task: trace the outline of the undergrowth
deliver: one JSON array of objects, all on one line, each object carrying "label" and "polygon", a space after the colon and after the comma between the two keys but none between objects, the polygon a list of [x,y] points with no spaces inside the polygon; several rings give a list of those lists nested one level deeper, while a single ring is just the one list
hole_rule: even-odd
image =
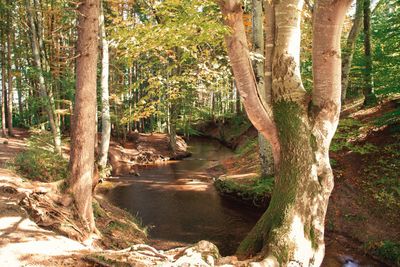
[{"label": "undergrowth", "polygon": [[251,202],[255,206],[265,206],[270,198],[274,185],[274,181],[273,177],[267,177],[263,178],[255,179],[249,183],[244,183],[238,182],[233,179],[219,179],[214,183],[218,191],[224,194],[232,196],[239,199],[247,202]]},{"label": "undergrowth", "polygon": [[18,154],[15,159],[14,164],[15,169],[25,177],[29,179],[44,182],[51,182],[66,179],[68,175],[68,161],[60,155],[53,152],[52,139],[50,133],[42,131],[38,132],[36,130],[28,140],[28,149]]}]

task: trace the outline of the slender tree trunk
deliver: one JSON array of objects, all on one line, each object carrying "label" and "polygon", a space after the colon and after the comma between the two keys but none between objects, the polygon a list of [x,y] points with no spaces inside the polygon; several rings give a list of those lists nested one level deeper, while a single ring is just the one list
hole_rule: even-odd
[{"label": "slender tree trunk", "polygon": [[96,126],[96,77],[98,49],[99,15],[100,5],[99,0],[85,0],[80,2],[78,9],[78,19],[77,32],[78,30],[76,73],[76,93],[71,135],[70,171],[69,190],[73,195],[77,209],[89,232],[95,231],[95,225],[92,206],[92,183],[94,168],[94,157]]},{"label": "slender tree trunk", "polygon": [[26,0],[26,4],[31,31],[32,37],[31,39],[32,43],[32,50],[34,58],[34,62],[38,72],[38,80],[39,93],[45,103],[45,109],[48,116],[50,126],[53,137],[54,144],[54,148],[56,153],[61,153],[61,141],[59,129],[57,126],[54,115],[53,110],[47,91],[44,77],[39,47],[39,40],[36,28],[36,24],[34,20],[34,14],[32,8],[31,0]]},{"label": "slender tree trunk", "polygon": [[356,10],[353,21],[353,24],[348,36],[345,47],[342,53],[342,93],[341,98],[343,104],[346,99],[349,80],[349,76],[352,64],[353,57],[356,43],[358,35],[361,30],[363,14],[363,0],[356,0]]},{"label": "slender tree trunk", "polygon": [[[12,65],[12,61],[11,57],[12,51],[11,39],[12,31],[12,27],[10,27],[7,34],[7,51],[8,71],[8,87],[7,94],[8,92],[7,111],[7,125],[9,137],[14,135],[13,130],[13,125],[12,121],[13,115],[13,82]],[[11,22],[9,20],[10,25],[8,26],[11,26]],[[11,20],[11,15],[9,18]]]},{"label": "slender tree trunk", "polygon": [[99,164],[100,168],[104,169],[107,164],[108,153],[110,140],[111,130],[110,108],[109,99],[109,86],[108,88],[109,80],[109,45],[107,40],[106,33],[104,15],[104,9],[101,3],[100,28],[100,35],[102,47],[102,70],[101,77],[102,99],[102,130],[101,143],[99,157]]},{"label": "slender tree trunk", "polygon": [[[260,95],[261,100],[266,102],[266,103],[270,102],[270,96],[271,88],[267,88],[265,85],[265,62],[264,58],[265,50],[264,35],[263,26],[264,22],[263,11],[263,0],[253,0],[252,3],[253,13],[252,20],[253,46],[253,50],[256,54],[256,59],[253,63],[254,72],[257,83],[257,87]],[[258,135],[259,149],[259,153],[261,164],[261,172],[262,177],[273,176],[274,165],[271,146],[261,133],[259,131]]]},{"label": "slender tree trunk", "polygon": [[1,39],[2,54],[1,59],[1,67],[2,75],[1,73],[2,85],[2,97],[1,101],[2,107],[2,133],[4,137],[7,137],[6,124],[6,120],[7,120],[6,116],[7,104],[7,98],[6,79],[6,70],[5,66],[6,62],[5,56],[6,52],[4,36],[4,32],[2,32]]},{"label": "slender tree trunk", "polygon": [[[22,98],[22,76],[20,72],[20,61],[19,57],[20,57],[19,51],[17,48],[17,43],[14,34],[14,50],[16,54],[15,59],[15,69],[17,74],[16,81],[16,86],[18,97],[18,105],[20,121],[20,124],[25,125],[25,120],[24,116]],[[21,46],[21,42],[20,41],[19,46]],[[18,54],[17,52],[18,50]]]},{"label": "slender tree trunk", "polygon": [[364,106],[367,106],[376,102],[376,97],[374,93],[373,86],[372,68],[373,68],[372,58],[371,37],[371,0],[364,0],[364,8],[363,6],[364,14],[363,22],[364,26],[364,46],[365,64],[364,79],[365,83],[363,92],[365,97]]},{"label": "slender tree trunk", "polygon": [[[324,255],[324,220],[330,193],[333,187],[333,177],[329,162],[329,145],[337,126],[340,108],[341,81],[340,36],[344,19],[350,0],[319,0],[315,7],[313,29],[313,57],[314,89],[312,97],[313,109],[309,111],[310,97],[303,88],[300,73],[300,19],[303,1],[299,0],[284,0],[275,3],[275,44],[272,65],[272,110],[256,96],[256,84],[249,61],[247,44],[243,25],[241,4],[239,0],[226,0],[221,2],[226,24],[232,28],[232,35],[226,38],[229,55],[237,84],[242,96],[243,102],[250,119],[256,127],[272,143],[275,165],[275,187],[269,207],[237,250],[239,256],[250,256],[260,252],[263,257],[263,266],[320,266]],[[276,129],[276,136],[270,132]],[[259,122],[260,117],[265,120]]]}]

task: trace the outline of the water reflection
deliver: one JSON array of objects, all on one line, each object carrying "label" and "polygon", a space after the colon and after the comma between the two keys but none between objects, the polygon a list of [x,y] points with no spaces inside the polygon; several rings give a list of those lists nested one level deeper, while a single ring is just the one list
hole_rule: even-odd
[{"label": "water reflection", "polygon": [[149,233],[155,247],[166,249],[172,246],[196,242],[203,239],[207,239],[217,244],[223,255],[232,254],[241,240],[252,227],[260,216],[260,212],[244,206],[221,199],[208,179],[209,175],[205,170],[217,160],[231,155],[230,151],[216,142],[208,140],[197,139],[190,142],[190,149],[193,154],[191,158],[163,165],[146,167],[139,170],[141,177],[123,177],[131,182],[127,185],[118,187],[111,191],[109,197],[112,202],[118,206],[126,209],[142,218],[144,224],[154,226]]}]

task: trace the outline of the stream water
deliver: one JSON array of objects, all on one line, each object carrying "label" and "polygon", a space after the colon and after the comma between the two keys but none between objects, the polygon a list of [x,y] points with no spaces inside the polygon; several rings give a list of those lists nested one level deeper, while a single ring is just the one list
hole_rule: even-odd
[{"label": "stream water", "polygon": [[218,246],[222,255],[233,254],[239,243],[254,225],[260,216],[261,212],[246,206],[221,198],[213,186],[207,168],[218,161],[232,155],[232,152],[215,141],[208,139],[194,139],[189,142],[189,151],[192,152],[192,157],[179,161],[171,162],[161,165],[156,165],[144,167],[139,170],[140,176],[119,177],[125,181],[124,185],[115,188],[107,196],[113,204],[125,209],[142,219],[143,224],[151,227],[149,232],[151,244],[159,249],[166,249],[196,242],[204,239],[212,242]]}]

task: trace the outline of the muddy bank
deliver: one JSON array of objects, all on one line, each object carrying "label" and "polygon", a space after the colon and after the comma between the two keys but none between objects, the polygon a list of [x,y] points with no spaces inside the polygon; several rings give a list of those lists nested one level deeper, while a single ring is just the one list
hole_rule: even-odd
[{"label": "muddy bank", "polygon": [[171,151],[169,144],[169,138],[167,134],[157,133],[145,134],[133,132],[127,135],[127,140],[124,142],[111,141],[109,152],[109,163],[112,168],[112,175],[116,176],[133,174],[134,175],[139,175],[137,165],[142,165],[165,162],[165,161],[182,159],[191,155],[187,150],[187,145],[183,138],[176,136],[176,151]]}]

